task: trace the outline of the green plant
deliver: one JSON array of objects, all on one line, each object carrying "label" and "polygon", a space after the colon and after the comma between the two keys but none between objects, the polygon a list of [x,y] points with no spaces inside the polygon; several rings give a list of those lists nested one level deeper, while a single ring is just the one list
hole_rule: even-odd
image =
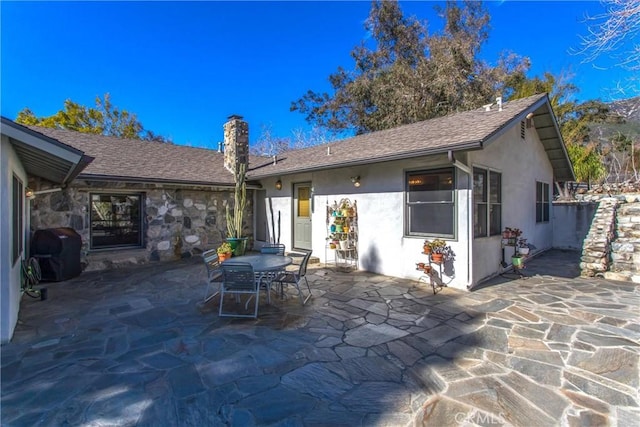
[{"label": "green plant", "polygon": [[235,179],[234,198],[233,215],[228,204],[226,207],[226,217],[228,236],[230,238],[241,238],[242,234],[243,216],[246,205],[246,184],[245,180],[246,174],[246,164],[240,164],[236,169],[234,175]]},{"label": "green plant", "polygon": [[440,239],[436,239],[430,243],[432,253],[437,254],[443,254],[443,259],[448,260],[454,260],[455,254],[452,249],[449,245],[447,245],[446,241]]},{"label": "green plant", "polygon": [[227,242],[223,242],[217,249],[217,253],[220,254],[230,253],[232,252],[232,248],[230,244]]},{"label": "green plant", "polygon": [[522,235],[522,231],[521,230],[517,228],[505,227],[505,229],[503,232],[503,237],[506,238],[517,238],[521,236]]},{"label": "green plant", "polygon": [[428,244],[431,249],[433,253],[442,253],[442,252],[447,246],[446,242],[440,239],[436,239],[432,241],[428,243]]}]

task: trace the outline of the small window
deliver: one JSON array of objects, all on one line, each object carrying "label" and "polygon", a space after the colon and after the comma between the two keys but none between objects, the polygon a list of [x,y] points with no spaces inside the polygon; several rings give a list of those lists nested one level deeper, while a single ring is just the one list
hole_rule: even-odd
[{"label": "small window", "polygon": [[454,180],[455,176],[453,168],[422,171],[414,171],[406,173],[406,215],[405,230],[407,235],[436,235],[446,237],[454,237],[455,213],[455,199],[454,194],[455,184]]},{"label": "small window", "polygon": [[142,247],[142,227],[141,204],[142,196],[138,194],[91,194],[91,249],[126,247]]},{"label": "small window", "polygon": [[480,168],[473,168],[473,193],[474,237],[483,237],[496,235],[500,234],[501,230],[501,173]]},{"label": "small window", "polygon": [[23,221],[24,213],[24,198],[23,183],[17,176],[13,175],[12,188],[12,255],[14,265],[23,252],[24,232],[24,225]]},{"label": "small window", "polygon": [[550,213],[550,203],[549,184],[540,182],[536,182],[536,223],[544,222],[548,222]]}]

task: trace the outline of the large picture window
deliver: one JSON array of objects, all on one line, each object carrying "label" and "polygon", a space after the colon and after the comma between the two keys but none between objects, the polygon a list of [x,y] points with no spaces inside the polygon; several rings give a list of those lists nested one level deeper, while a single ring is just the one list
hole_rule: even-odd
[{"label": "large picture window", "polygon": [[455,199],[454,195],[455,183],[455,177],[453,168],[440,169],[424,171],[412,171],[406,173],[406,234],[419,236],[426,235],[434,235],[454,238],[455,214]]},{"label": "large picture window", "polygon": [[100,194],[92,193],[91,198],[91,249],[126,247],[142,247],[142,227],[141,206],[142,196],[138,194]]},{"label": "large picture window", "polygon": [[473,168],[473,193],[474,237],[483,237],[497,235],[501,233],[501,173],[480,168]]},{"label": "large picture window", "polygon": [[23,222],[24,212],[24,189],[22,181],[17,176],[13,175],[12,188],[12,251],[13,263],[15,263],[21,255],[23,250],[24,232],[24,226]]},{"label": "large picture window", "polygon": [[536,222],[549,222],[550,203],[549,184],[540,182],[536,182]]}]

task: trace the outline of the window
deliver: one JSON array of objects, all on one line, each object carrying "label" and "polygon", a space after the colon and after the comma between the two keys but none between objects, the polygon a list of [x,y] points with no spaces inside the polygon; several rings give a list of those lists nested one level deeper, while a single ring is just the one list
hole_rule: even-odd
[{"label": "window", "polygon": [[12,216],[13,220],[12,227],[12,249],[13,263],[15,263],[21,255],[23,250],[23,246],[24,226],[23,222],[24,212],[24,199],[23,184],[17,176],[13,175],[12,190]]},{"label": "window", "polygon": [[141,204],[142,196],[138,194],[91,194],[91,249],[122,247],[142,247],[142,227]]},{"label": "window", "polygon": [[536,182],[536,222],[548,222],[549,220],[550,205],[549,184],[540,182]]},{"label": "window", "polygon": [[310,187],[298,187],[297,192],[298,190],[297,205],[297,213],[298,217],[310,218],[311,214],[310,209]]},{"label": "window", "polygon": [[453,168],[424,171],[414,171],[406,173],[406,235],[433,235],[454,237],[455,211],[454,192],[455,186]]},{"label": "window", "polygon": [[479,168],[473,168],[473,193],[474,237],[483,237],[496,235],[500,234],[501,230],[501,174],[497,172]]}]

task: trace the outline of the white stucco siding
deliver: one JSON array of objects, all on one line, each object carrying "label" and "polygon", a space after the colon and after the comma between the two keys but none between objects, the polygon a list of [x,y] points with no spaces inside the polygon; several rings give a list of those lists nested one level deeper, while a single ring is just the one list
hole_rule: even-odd
[{"label": "white stucco siding", "polygon": [[[523,237],[531,244],[535,246],[535,251],[547,249],[552,246],[552,231],[551,222],[536,224],[536,182],[543,182],[553,186],[553,170],[544,149],[534,128],[526,129],[525,139],[520,138],[520,125],[516,125],[483,150],[470,153],[470,161],[472,166],[492,169],[502,174],[502,228],[515,227],[523,230]],[[501,236],[473,239],[473,282],[475,283],[500,272],[500,263],[502,259]],[[505,259],[508,265],[514,248],[508,247],[505,253]]]},{"label": "white stucco siding", "polygon": [[[313,255],[319,257],[322,263],[333,260],[333,251],[326,248],[327,240],[326,206],[345,197],[357,202],[358,211],[359,255],[359,267],[364,270],[392,276],[418,279],[420,274],[415,268],[416,262],[426,262],[426,256],[421,255],[424,237],[412,237],[404,236],[405,197],[404,192],[404,174],[406,170],[452,166],[444,155],[383,163],[366,166],[351,167],[280,177],[283,186],[281,191],[275,189],[276,178],[263,180],[262,183],[273,203],[275,216],[280,215],[282,228],[280,241],[290,249],[293,243],[291,228],[292,219],[291,192],[294,183],[311,182],[314,190],[314,210],[312,218],[313,242]],[[447,239],[456,255],[453,265],[443,271],[445,283],[454,287],[465,288],[468,282],[468,249],[467,245],[469,208],[467,204],[468,196],[468,182],[465,173],[457,172],[457,187],[463,189],[457,191],[456,221],[457,233],[455,240]],[[362,185],[358,188],[353,186],[350,177],[360,175]]]},{"label": "white stucco siding", "polygon": [[[13,199],[12,183],[14,173],[22,182],[26,188],[27,182],[27,176],[20,162],[7,137],[3,135],[1,139],[0,148],[0,212],[4,213],[0,218],[0,258],[0,342],[6,342],[11,339],[17,320],[21,296],[20,287],[20,262],[13,263],[12,242],[13,231],[12,226],[13,220],[12,197]],[[24,236],[28,222],[28,204],[25,204],[23,223],[26,228],[22,232]]]}]

